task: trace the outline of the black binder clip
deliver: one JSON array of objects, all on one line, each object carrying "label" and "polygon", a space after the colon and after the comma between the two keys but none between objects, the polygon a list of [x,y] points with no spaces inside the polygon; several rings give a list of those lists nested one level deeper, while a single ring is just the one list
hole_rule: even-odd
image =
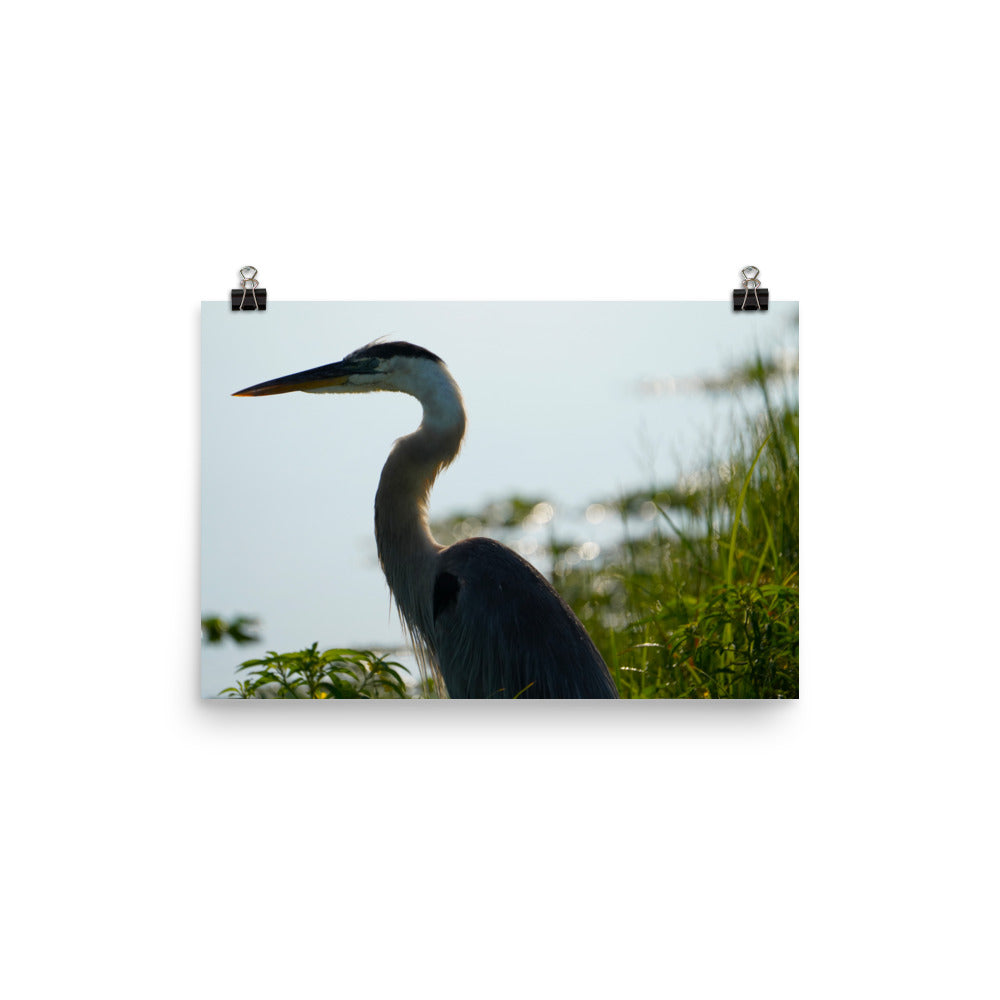
[{"label": "black binder clip", "polygon": [[242,289],[232,289],[231,294],[232,311],[266,311],[267,293],[265,288],[259,288],[259,281],[256,277],[258,270],[251,265],[240,268],[241,283]]},{"label": "black binder clip", "polygon": [[733,289],[733,309],[741,311],[768,311],[769,291],[765,288],[760,288],[759,269],[753,265],[741,269],[743,289]]}]

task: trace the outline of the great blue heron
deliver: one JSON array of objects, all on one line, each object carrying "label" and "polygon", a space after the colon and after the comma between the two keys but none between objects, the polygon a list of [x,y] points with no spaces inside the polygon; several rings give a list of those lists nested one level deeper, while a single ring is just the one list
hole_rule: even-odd
[{"label": "great blue heron", "polygon": [[298,390],[316,393],[353,393],[386,390],[412,394],[423,406],[423,418],[418,430],[396,441],[383,468],[375,500],[375,531],[379,560],[403,620],[422,659],[436,667],[451,698],[616,698],[618,693],[605,664],[580,621],[544,577],[512,550],[488,538],[469,538],[444,548],[433,539],[426,514],[429,491],[439,472],[455,459],[464,436],[466,417],[460,390],[442,360],[430,351],[405,342],[371,343],[347,355],[342,361],[263,382],[237,392],[235,396],[262,396]]}]

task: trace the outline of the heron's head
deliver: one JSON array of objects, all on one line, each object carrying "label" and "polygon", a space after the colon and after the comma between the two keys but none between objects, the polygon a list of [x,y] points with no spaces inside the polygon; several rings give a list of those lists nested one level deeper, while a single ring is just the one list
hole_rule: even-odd
[{"label": "heron's head", "polygon": [[317,393],[365,392],[382,390],[406,392],[421,397],[421,386],[432,385],[444,376],[450,381],[443,362],[438,356],[423,348],[406,342],[371,343],[350,353],[341,361],[277,378],[257,384],[236,392],[233,396],[259,396],[298,391]]}]

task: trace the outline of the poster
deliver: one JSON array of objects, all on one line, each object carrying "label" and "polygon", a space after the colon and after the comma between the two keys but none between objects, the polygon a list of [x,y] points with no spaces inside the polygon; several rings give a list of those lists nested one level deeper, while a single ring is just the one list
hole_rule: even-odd
[{"label": "poster", "polygon": [[[448,691],[433,663],[417,656],[380,566],[373,525],[373,504],[382,469],[395,441],[419,427],[422,405],[406,392],[290,392],[253,398],[233,394],[260,383],[337,362],[370,343],[415,345],[441,360],[461,391],[466,420],[461,452],[434,482],[429,499],[429,528],[442,547],[481,535],[497,540],[551,581],[594,642],[621,698],[792,698],[798,696],[798,303],[772,302],[765,312],[742,313],[723,302],[271,302],[263,313],[232,312],[229,303],[205,302],[202,308],[202,697],[443,697]],[[469,602],[465,636],[485,635],[494,601]],[[551,624],[552,609],[522,617],[525,644]],[[529,686],[496,686],[480,696],[536,697]],[[517,660],[517,648],[494,654]]]}]

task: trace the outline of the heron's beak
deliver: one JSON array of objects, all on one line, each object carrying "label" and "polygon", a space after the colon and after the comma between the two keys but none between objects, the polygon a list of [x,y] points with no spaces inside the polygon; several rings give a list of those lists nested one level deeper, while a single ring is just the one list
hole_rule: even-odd
[{"label": "heron's beak", "polygon": [[322,388],[346,384],[349,376],[363,370],[355,364],[341,361],[277,378],[254,385],[234,393],[233,396],[260,396],[299,391],[315,391]]}]

